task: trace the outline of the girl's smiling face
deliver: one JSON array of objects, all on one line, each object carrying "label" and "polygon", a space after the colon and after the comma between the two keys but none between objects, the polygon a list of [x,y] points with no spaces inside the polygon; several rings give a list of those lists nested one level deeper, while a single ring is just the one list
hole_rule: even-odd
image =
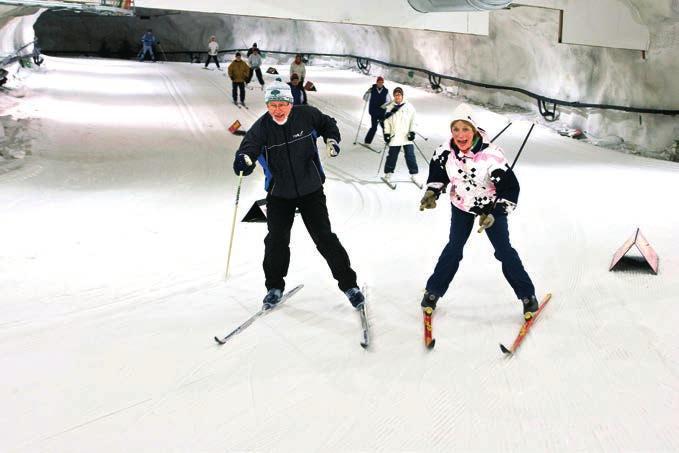
[{"label": "girl's smiling face", "polygon": [[471,124],[467,122],[462,120],[458,120],[452,124],[451,129],[452,134],[454,143],[461,151],[465,152],[469,150],[472,146],[475,133],[475,129]]}]

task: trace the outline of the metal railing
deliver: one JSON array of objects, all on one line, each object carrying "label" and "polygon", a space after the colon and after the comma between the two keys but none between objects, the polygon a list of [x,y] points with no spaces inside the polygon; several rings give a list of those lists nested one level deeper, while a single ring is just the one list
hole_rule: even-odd
[{"label": "metal railing", "polygon": [[[431,87],[435,90],[441,90],[441,80],[449,80],[458,83],[486,89],[508,91],[519,93],[531,98],[537,102],[539,112],[547,121],[552,121],[558,118],[557,106],[606,110],[615,110],[633,113],[640,113],[666,115],[674,116],[679,114],[679,109],[664,109],[618,105],[614,104],[602,104],[578,101],[569,101],[553,98],[518,87],[474,81],[451,75],[441,74],[421,68],[382,61],[377,59],[349,54],[343,54],[277,51],[260,49],[261,54],[295,55],[329,57],[355,59],[358,69],[365,74],[369,74],[372,62],[390,68],[396,68],[421,73],[427,76]],[[195,62],[196,58],[206,54],[206,50],[195,51],[184,50],[180,51],[166,51],[166,55],[188,55],[188,61]],[[236,48],[220,50],[219,54],[225,54],[237,52],[245,52],[249,49]],[[57,52],[63,54],[96,54],[96,51],[75,51]]]}]

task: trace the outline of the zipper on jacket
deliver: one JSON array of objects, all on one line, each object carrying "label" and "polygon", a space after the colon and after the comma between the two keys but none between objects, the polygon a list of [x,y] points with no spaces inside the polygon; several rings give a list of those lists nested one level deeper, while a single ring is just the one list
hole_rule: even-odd
[{"label": "zipper on jacket", "polygon": [[287,155],[293,181],[295,188],[296,194],[299,199],[300,195],[297,182],[295,175],[291,157],[290,153],[288,136],[287,131],[285,125],[281,126],[283,129],[285,139]]}]

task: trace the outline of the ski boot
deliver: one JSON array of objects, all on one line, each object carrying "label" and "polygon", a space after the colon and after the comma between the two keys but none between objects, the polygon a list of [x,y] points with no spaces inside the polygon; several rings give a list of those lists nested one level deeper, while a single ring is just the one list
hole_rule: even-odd
[{"label": "ski boot", "polygon": [[521,299],[523,306],[524,319],[527,320],[531,319],[538,310],[539,308],[539,303],[535,295]]},{"label": "ski boot", "polygon": [[363,294],[359,288],[355,287],[347,290],[344,293],[349,300],[353,307],[360,311],[364,303],[365,298]]},{"label": "ski boot", "polygon": [[438,300],[440,297],[427,291],[425,291],[425,293],[421,302],[421,307],[425,310],[429,307],[432,311],[436,309],[436,305]]},{"label": "ski boot", "polygon": [[276,305],[280,300],[282,296],[283,291],[281,289],[273,288],[268,291],[267,295],[263,298],[263,309],[268,310],[276,306]]}]

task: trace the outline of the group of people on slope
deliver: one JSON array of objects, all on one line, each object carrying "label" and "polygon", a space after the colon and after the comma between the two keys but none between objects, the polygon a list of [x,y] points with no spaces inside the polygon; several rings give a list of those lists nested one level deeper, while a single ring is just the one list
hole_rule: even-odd
[{"label": "group of people on slope", "polygon": [[[360,309],[365,299],[357,283],[357,276],[351,265],[348,254],[331,228],[323,187],[325,177],[316,142],[319,136],[324,138],[326,155],[333,158],[339,155],[341,138],[335,119],[308,105],[295,105],[290,85],[276,82],[266,87],[265,98],[267,110],[249,129],[235,154],[233,167],[236,174],[250,175],[258,161],[264,170],[267,195],[267,230],[263,264],[267,293],[263,301],[264,307],[269,308],[277,304],[284,292],[290,257],[290,233],[296,209],[300,212],[303,221],[318,250],[325,259],[338,285],[355,308]],[[450,138],[437,149],[430,162],[426,191],[420,202],[420,210],[435,208],[440,195],[449,187],[452,215],[448,242],[442,251],[433,272],[427,281],[421,304],[423,308],[435,309],[437,302],[446,292],[458,269],[464,247],[477,216],[495,251],[494,256],[502,263],[502,272],[522,305],[525,318],[529,318],[539,308],[534,286],[509,238],[507,216],[518,203],[519,184],[501,149],[490,142],[486,132],[475,123],[470,107],[462,103],[451,115]],[[400,147],[404,147],[411,176],[418,173],[412,149],[414,109],[405,101],[402,88],[396,88],[391,99],[381,76],[364,97],[371,107],[372,126],[366,137],[368,143],[373,139],[378,124],[382,124],[390,153],[385,168],[387,175],[393,172]]]},{"label": "group of people on slope", "polygon": [[[238,105],[239,99],[241,105],[245,106],[245,86],[250,83],[255,74],[262,90],[265,84],[261,68],[262,61],[262,57],[256,42],[252,46],[247,52],[247,63],[243,60],[240,52],[235,52],[234,59],[227,68],[228,75],[232,82],[232,97],[234,104]],[[290,80],[288,83],[292,92],[295,105],[302,104],[307,104],[307,99],[303,84],[306,73],[305,63],[302,60],[302,54],[297,54],[290,66]],[[208,44],[208,57],[205,64],[206,69],[213,58],[216,65],[220,68],[217,56],[219,47],[215,36],[212,36]]]}]

